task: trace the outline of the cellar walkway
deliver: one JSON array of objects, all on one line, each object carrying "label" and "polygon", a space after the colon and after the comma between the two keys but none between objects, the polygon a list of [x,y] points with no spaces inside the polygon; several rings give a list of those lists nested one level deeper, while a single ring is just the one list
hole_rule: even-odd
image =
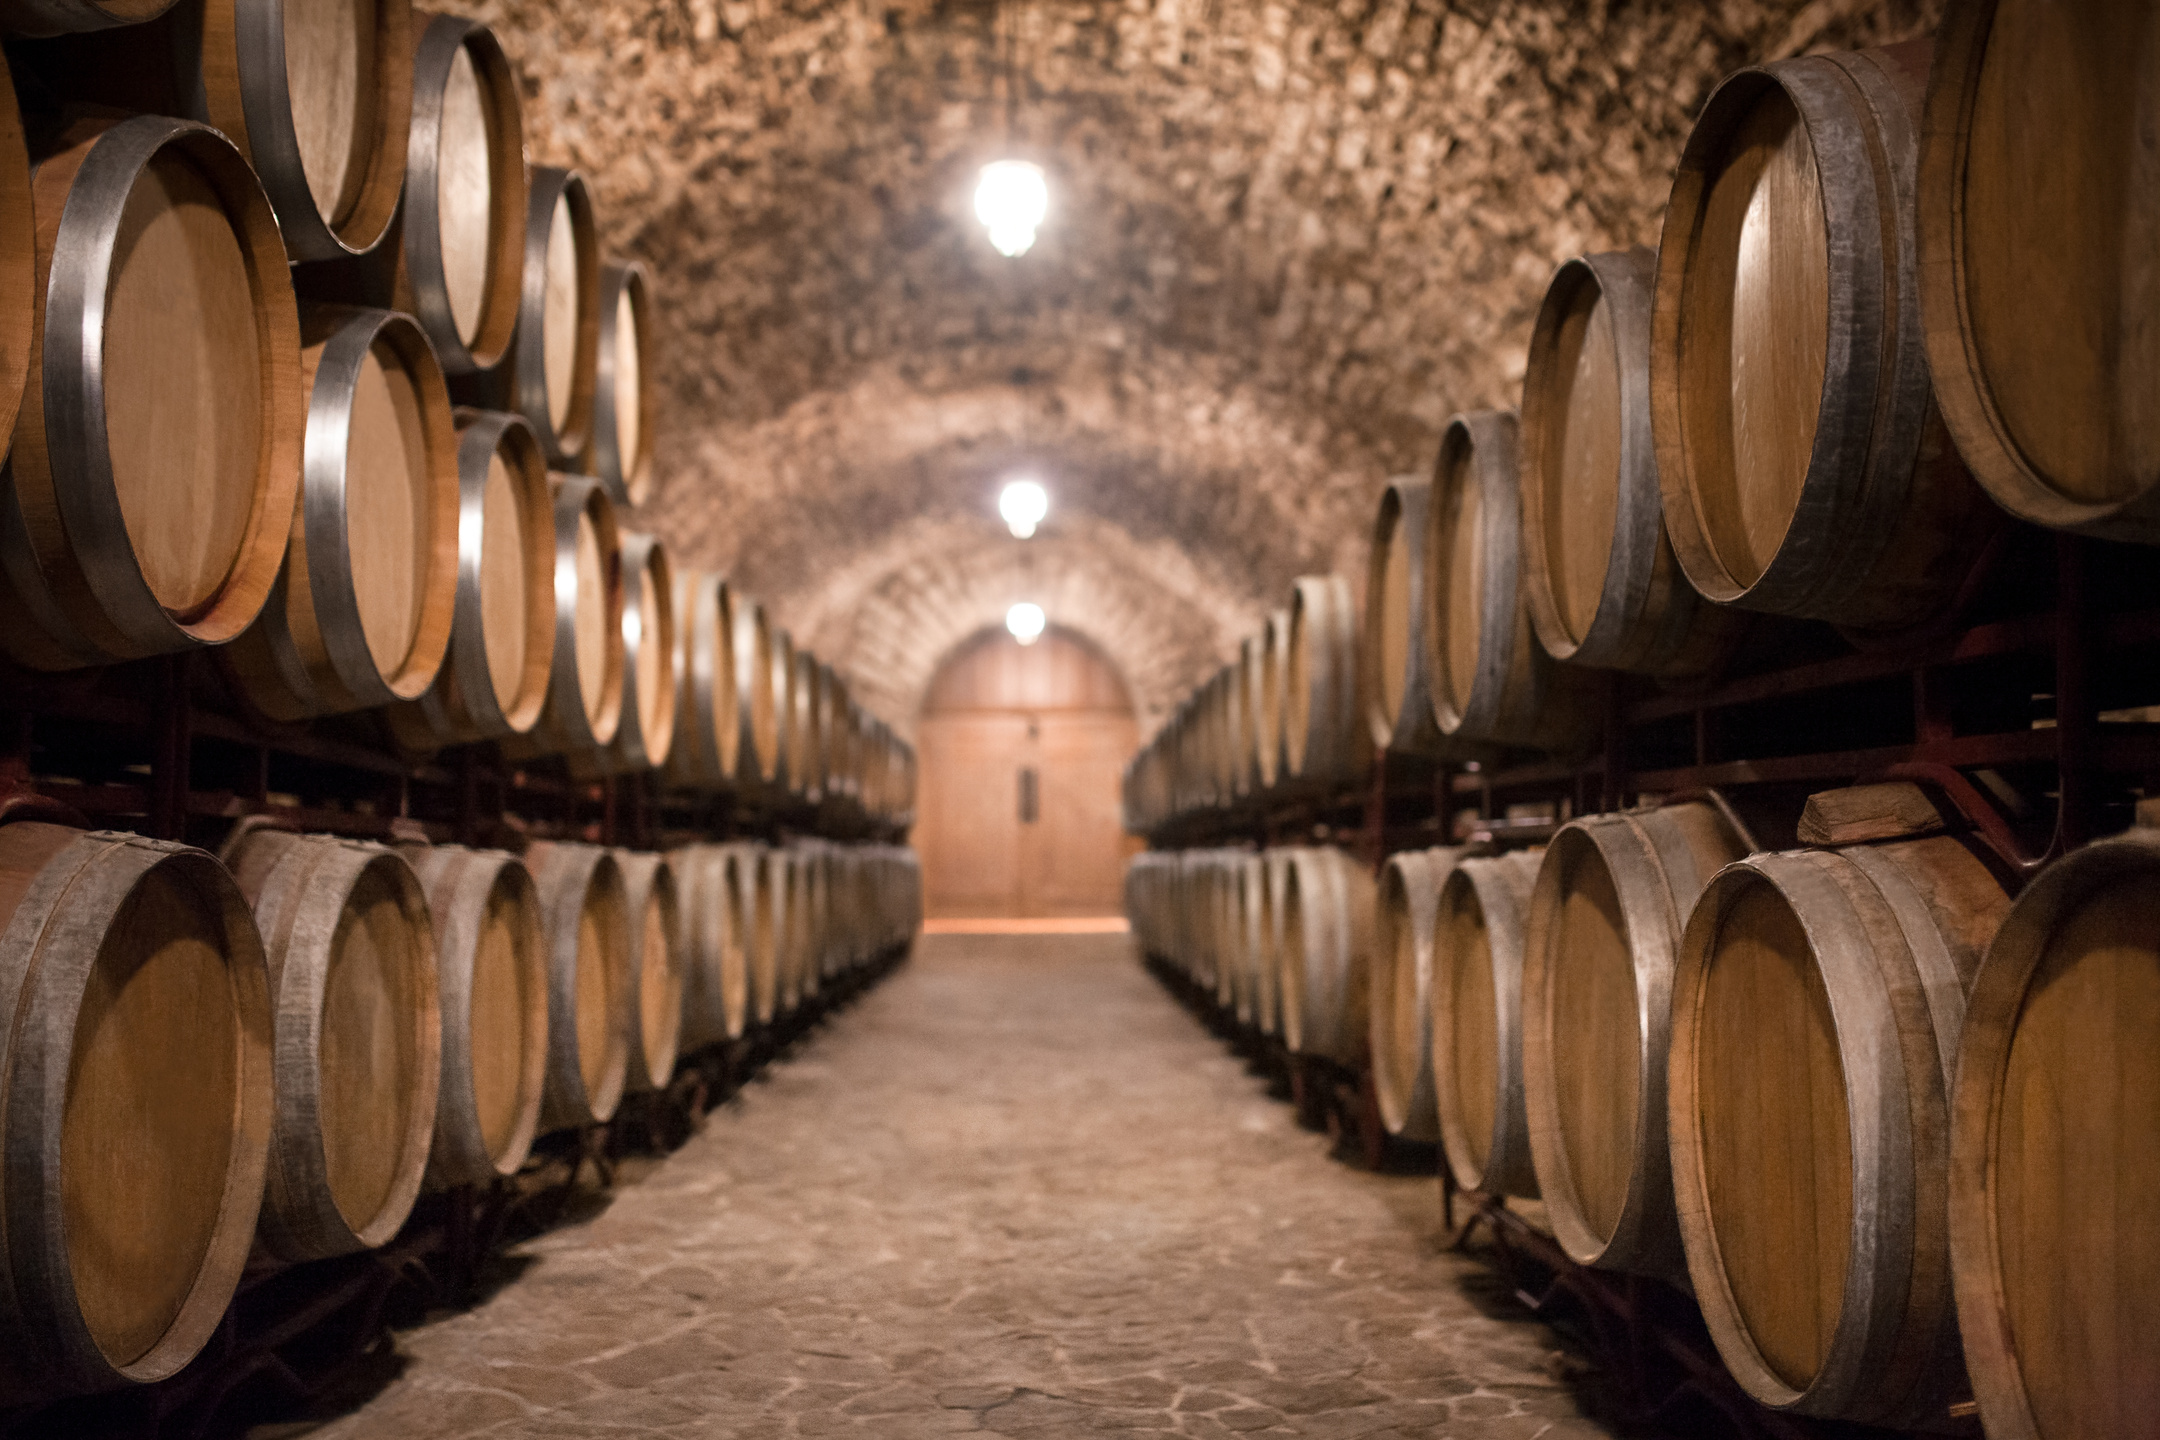
[{"label": "cellar walkway", "polygon": [[924,939],[914,959],[710,1117],[707,1129],[589,1220],[524,1246],[528,1268],[478,1309],[402,1333],[403,1373],[360,1409],[313,1432],[333,1440],[454,1440],[458,1437],[723,1437],[1151,1434],[1579,1440],[1604,1433],[1579,1416],[1550,1332],[1520,1316],[1484,1268],[1441,1251],[1436,1181],[1365,1174],[1326,1159],[1326,1145],[1135,964],[1125,936],[938,937]]}]

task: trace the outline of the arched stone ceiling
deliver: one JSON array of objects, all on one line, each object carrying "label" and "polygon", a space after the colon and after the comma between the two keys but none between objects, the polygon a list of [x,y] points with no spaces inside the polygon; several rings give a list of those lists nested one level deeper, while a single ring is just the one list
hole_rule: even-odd
[{"label": "arched stone ceiling", "polygon": [[[1328,6],[1225,0],[1007,0],[1004,4],[788,0],[487,0],[480,5],[526,78],[529,149],[536,160],[577,165],[593,181],[607,248],[649,264],[659,293],[660,489],[642,517],[691,562],[727,568],[890,718],[907,725],[942,652],[1030,597],[1119,660],[1147,722],[1261,622],[1299,572],[1330,565],[1356,576],[1373,498],[1387,475],[1425,467],[1449,413],[1517,401],[1529,324],[1554,264],[1578,252],[1657,240],[1669,174],[1693,115],[1719,77],[1746,62],[1924,34],[1941,0],[1644,0],[1348,0]],[[975,170],[1007,153],[1037,159],[1050,173],[1054,209],[1034,251],[1011,261],[993,251],[969,211]],[[998,482],[1022,468],[1042,475],[1059,508],[1026,546],[1002,536],[990,509]]]}]

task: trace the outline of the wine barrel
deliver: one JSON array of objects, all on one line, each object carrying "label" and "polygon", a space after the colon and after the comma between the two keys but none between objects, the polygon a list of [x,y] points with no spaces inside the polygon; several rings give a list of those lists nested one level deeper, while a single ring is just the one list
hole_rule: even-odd
[{"label": "wine barrel", "polygon": [[1521,490],[1518,484],[1518,422],[1513,412],[1486,411],[1454,416],[1442,438],[1429,505],[1426,553],[1433,580],[1427,587],[1426,662],[1437,728],[1456,745],[1527,747],[1561,751],[1578,749],[1587,739],[1589,714],[1581,672],[1554,664],[1536,641],[1521,580]]},{"label": "wine barrel", "polygon": [[276,1101],[267,1186],[257,1234],[266,1251],[288,1262],[320,1259],[381,1246],[401,1229],[421,1188],[437,1116],[442,1043],[433,934],[426,897],[409,864],[395,851],[377,844],[251,827],[229,841],[223,857],[255,913],[267,954],[273,1003]]},{"label": "wine barrel", "polygon": [[622,875],[630,946],[628,970],[631,993],[626,1007],[630,1022],[627,1089],[637,1091],[665,1088],[673,1076],[684,1020],[686,950],[679,946],[681,918],[677,875],[666,856],[620,849],[612,852]]},{"label": "wine barrel", "polygon": [[2160,168],[2148,118],[2160,97],[2160,16],[2148,2],[2065,7],[2030,0],[1973,0],[1950,9],[1939,32],[1923,117],[1917,200],[1920,298],[1936,397],[1963,459],[1996,502],[2030,521],[2118,539],[2160,544],[2160,422],[2150,398],[2160,387],[2160,332],[2149,322],[2160,266],[2150,239],[2160,227]]},{"label": "wine barrel", "polygon": [[1683,151],[1665,220],[1653,320],[1651,408],[1665,518],[1675,554],[1694,587],[1713,601],[1868,630],[1897,630],[1934,619],[1955,596],[1998,516],[1957,459],[1934,409],[1919,312],[1914,214],[1920,110],[1931,46],[1925,40],[1888,49],[1798,57],[1740,71],[1723,81],[1706,104]]},{"label": "wine barrel", "polygon": [[796,797],[801,783],[796,772],[803,762],[798,757],[794,713],[797,700],[795,693],[797,684],[794,645],[790,634],[784,627],[772,626],[769,630],[770,691],[773,709],[773,762],[769,783],[774,797]]},{"label": "wine barrel", "polygon": [[668,858],[677,883],[679,903],[679,952],[683,959],[681,1047],[686,1052],[742,1035],[745,1013],[745,974],[737,896],[737,847],[718,845],[690,845],[671,852]]},{"label": "wine barrel", "polygon": [[2160,1391],[2160,1247],[2160,1134],[2151,1121],[2160,1108],[2160,889],[2160,834],[2142,828],[2074,852],[2050,865],[2021,894],[1998,930],[1971,990],[1959,1052],[1953,1106],[1948,1212],[1954,1285],[1967,1365],[1984,1429],[2002,1440],[2150,1434]]},{"label": "wine barrel", "polygon": [[442,744],[525,734],[538,722],[549,692],[556,622],[555,523],[545,463],[527,425],[513,415],[459,410],[457,444],[456,587],[448,651],[433,686],[413,702],[385,712],[398,741],[420,751]]},{"label": "wine barrel", "polygon": [[1554,1236],[1577,1263],[1680,1280],[1687,1274],[1673,1198],[1667,1136],[1667,1080],[1673,972],[1681,931],[1709,877],[1756,848],[1746,831],[1717,802],[1691,801],[1636,812],[1584,817],[1562,828],[1548,848],[1530,902],[1523,970],[1523,1067],[1532,1157]]},{"label": "wine barrel", "polygon": [[225,870],[201,850],[135,837],[18,820],[0,833],[0,994],[8,1008],[0,1044],[8,1149],[0,1294],[0,1375],[20,1396],[57,1395],[167,1378],[193,1358],[219,1326],[245,1266],[263,1192],[273,1105],[271,1000],[262,944],[244,899]]},{"label": "wine barrel", "polygon": [[539,896],[547,939],[549,1038],[541,1121],[547,1130],[606,1123],[614,1114],[628,1082],[631,1043],[634,942],[625,880],[613,852],[577,842],[535,844],[525,858]]},{"label": "wine barrel", "polygon": [[569,465],[585,450],[592,423],[600,314],[599,264],[592,206],[582,177],[571,171],[538,165],[530,169],[520,309],[514,345],[514,391],[516,408],[528,420],[554,464]]},{"label": "wine barrel", "polygon": [[1360,648],[1363,721],[1375,751],[1445,755],[1448,744],[1438,729],[1433,710],[1425,630],[1431,607],[1425,592],[1432,570],[1428,555],[1430,482],[1406,475],[1391,480],[1383,492],[1370,546],[1363,644]]},{"label": "wine barrel", "polygon": [[277,216],[287,251],[294,262],[334,259],[369,251],[385,238],[398,205],[405,178],[414,105],[414,16],[409,0],[347,0],[299,5],[272,0],[195,0],[175,8],[159,28],[176,64],[179,96],[191,118],[210,123],[230,137],[257,172]]},{"label": "wine barrel", "polygon": [[0,0],[0,29],[27,36],[49,36],[72,32],[84,32],[137,24],[153,20],[173,6],[175,0]]},{"label": "wine barrel", "polygon": [[34,336],[37,231],[34,217],[30,168],[25,131],[9,63],[0,56],[0,462],[5,460],[24,400]]},{"label": "wine barrel", "polygon": [[630,533],[621,537],[622,644],[625,676],[618,728],[603,760],[597,764],[589,752],[573,752],[573,769],[633,773],[665,766],[678,737],[677,622],[675,583],[664,544],[649,534]]},{"label": "wine barrel", "polygon": [[599,281],[596,369],[591,427],[581,456],[582,469],[602,479],[619,505],[641,506],[651,497],[654,405],[651,393],[650,319],[647,277],[643,265],[633,262],[603,266]]},{"label": "wine barrel", "polygon": [[792,795],[814,804],[822,798],[824,737],[821,732],[821,696],[822,673],[815,655],[805,646],[793,646],[791,653],[792,671],[788,693],[788,747]]},{"label": "wine barrel", "polygon": [[1260,968],[1267,957],[1265,943],[1264,862],[1256,852],[1235,852],[1227,859],[1227,927],[1224,935],[1234,974],[1234,1014],[1240,1025],[1257,1029],[1261,1019]]},{"label": "wine barrel", "polygon": [[494,369],[508,357],[523,301],[529,187],[525,164],[522,108],[517,78],[494,35],[485,25],[463,17],[415,12],[418,36],[413,55],[413,97],[403,202],[398,222],[395,287],[396,307],[414,315],[434,346],[448,376],[463,377]]},{"label": "wine barrel", "polygon": [[1534,1197],[1539,1189],[1532,1161],[1523,1088],[1522,973],[1527,909],[1543,851],[1525,850],[1496,857],[1461,860],[1439,888],[1433,925],[1432,979],[1429,988],[1436,1113],[1443,1151],[1457,1184],[1471,1192]]},{"label": "wine barrel", "polygon": [[1521,489],[1524,591],[1538,639],[1555,660],[1677,679],[1702,675],[1722,664],[1740,638],[1742,617],[1705,602],[1680,568],[1667,537],[1650,416],[1650,340],[1657,261],[1656,252],[1637,247],[1569,260],[1554,274],[1539,311],[1529,345],[1521,414]]},{"label": "wine barrel", "polygon": [[414,700],[432,685],[448,653],[458,583],[459,441],[440,367],[417,324],[394,312],[323,307],[308,311],[303,328],[302,376],[311,394],[299,502],[294,509],[284,571],[259,621],[219,655],[230,679],[257,709],[282,722]]},{"label": "wine barrel", "polygon": [[1436,1142],[1440,1137],[1434,1082],[1432,981],[1435,939],[1434,924],[1439,891],[1464,853],[1459,847],[1400,852],[1389,858],[1379,881],[1370,1004],[1370,1044],[1377,1109],[1387,1133],[1418,1142]]},{"label": "wine barrel", "polygon": [[1262,634],[1262,664],[1259,678],[1260,704],[1255,726],[1256,764],[1262,791],[1273,791],[1288,775],[1285,726],[1289,706],[1287,696],[1291,618],[1287,608],[1270,612]]},{"label": "wine barrel", "polygon": [[748,947],[751,1015],[756,1024],[767,1027],[786,1016],[781,993],[790,942],[788,937],[791,912],[788,896],[790,873],[786,851],[760,844],[755,853]]},{"label": "wine barrel", "polygon": [[441,1079],[426,1177],[429,1187],[484,1186],[517,1173],[532,1148],[540,1117],[548,1047],[548,955],[539,897],[524,863],[504,852],[418,844],[401,849],[422,885],[433,928],[442,1040]]},{"label": "wine barrel", "polygon": [[624,712],[625,668],[621,547],[613,506],[597,480],[580,476],[555,476],[553,482],[554,567],[552,656],[545,705],[529,733],[512,738],[506,749],[518,755],[568,752],[589,755],[613,743]]},{"label": "wine barrel", "polygon": [[733,656],[738,726],[732,775],[738,787],[747,790],[769,790],[776,784],[780,759],[779,713],[776,684],[775,638],[763,605],[743,595],[734,606]]},{"label": "wine barrel", "polygon": [[808,970],[816,939],[811,911],[811,878],[805,855],[799,847],[792,845],[778,850],[786,876],[785,888],[780,893],[785,919],[778,980],[780,1013],[788,1017],[802,1009],[815,992]]},{"label": "wine barrel", "polygon": [[1360,780],[1371,755],[1359,712],[1357,619],[1346,582],[1339,575],[1301,577],[1295,581],[1287,636],[1283,728],[1287,774],[1308,785],[1331,788]]},{"label": "wine barrel", "polygon": [[820,722],[819,727],[822,739],[822,792],[827,801],[847,802],[853,795],[853,757],[850,742],[852,734],[852,699],[844,678],[831,665],[821,661],[819,692]]},{"label": "wine barrel", "polygon": [[675,662],[677,732],[667,760],[668,777],[679,785],[706,790],[734,785],[743,725],[738,710],[738,679],[735,655],[737,602],[726,580],[715,572],[680,572],[676,572],[673,607],[677,648]]},{"label": "wine barrel", "polygon": [[1342,851],[1327,847],[1295,847],[1289,852],[1283,889],[1283,933],[1280,954],[1283,1037],[1292,1054],[1322,1056],[1353,1067],[1362,1065],[1368,1052],[1369,958],[1376,884],[1370,875]]},{"label": "wine barrel", "polygon": [[1902,1427],[1937,1421],[1967,1393],[1953,1309],[1947,1222],[1949,1091],[1969,981],[2010,904],[1999,882],[1957,837],[1942,835],[1877,845],[1756,855],[1723,868],[1707,885],[1684,931],[1673,981],[1670,1128],[1673,1182],[1690,1275],[1719,1355],[1749,1395],[1775,1409]]},{"label": "wine barrel", "polygon": [[226,138],[192,121],[139,117],[73,125],[32,179],[38,255],[30,373],[0,500],[0,601],[15,620],[0,630],[0,648],[32,668],[64,669],[224,643],[244,630],[264,607],[283,558],[299,479],[305,407],[300,384],[298,318],[277,223],[254,175]]}]

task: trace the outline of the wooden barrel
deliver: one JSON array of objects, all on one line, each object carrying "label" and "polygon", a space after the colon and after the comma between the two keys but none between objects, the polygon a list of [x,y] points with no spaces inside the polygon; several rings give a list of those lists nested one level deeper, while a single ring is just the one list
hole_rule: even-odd
[{"label": "wooden barrel", "polygon": [[768,633],[769,642],[770,686],[773,709],[773,765],[769,783],[774,797],[793,797],[799,793],[800,782],[796,772],[801,763],[797,756],[794,713],[797,702],[795,691],[797,683],[793,640],[784,627],[770,626]]},{"label": "wooden barrel", "polygon": [[1714,601],[1869,630],[1895,630],[1933,619],[1954,597],[1998,517],[1958,460],[1935,414],[1919,311],[1914,213],[1920,109],[1931,47],[1924,40],[1883,50],[1798,57],[1740,71],[1723,81],[1704,107],[1679,161],[1663,232],[1653,321],[1652,416],[1666,521],[1676,556],[1695,588]]},{"label": "wooden barrel", "polygon": [[41,36],[90,31],[137,24],[154,19],[173,6],[174,0],[0,0],[0,28],[20,35]]},{"label": "wooden barrel", "polygon": [[258,828],[240,831],[227,846],[224,859],[256,914],[266,951],[273,999],[276,1102],[268,1179],[258,1231],[261,1247],[285,1261],[319,1259],[377,1247],[394,1237],[410,1213],[425,1174],[437,1115],[442,1044],[434,943],[428,903],[413,870],[397,852],[377,844]]},{"label": "wooden barrel", "polygon": [[762,604],[743,595],[738,597],[734,613],[734,644],[735,705],[738,721],[733,778],[738,786],[747,790],[769,789],[778,781],[780,757],[780,733],[774,634]]},{"label": "wooden barrel", "polygon": [[529,188],[524,160],[522,109],[517,78],[491,30],[463,16],[416,13],[417,40],[413,60],[413,96],[405,184],[396,251],[395,306],[414,315],[435,347],[447,374],[458,378],[493,369],[507,358],[522,306]]},{"label": "wooden barrel", "polygon": [[825,800],[845,802],[851,795],[850,710],[852,701],[844,679],[830,664],[819,661],[818,728],[821,741],[821,790]]},{"label": "wooden barrel", "polygon": [[1433,580],[1427,587],[1427,669],[1438,730],[1455,743],[1571,751],[1586,742],[1589,726],[1581,672],[1554,664],[1537,643],[1521,579],[1521,490],[1518,483],[1518,423],[1513,412],[1486,411],[1454,416],[1442,438],[1428,510],[1427,556]]},{"label": "wooden barrel", "polygon": [[1651,422],[1650,343],[1657,256],[1637,247],[1573,259],[1560,266],[1545,294],[1530,340],[1521,414],[1521,488],[1524,590],[1537,636],[1553,659],[1678,679],[1700,675],[1721,664],[1740,637],[1741,616],[1706,603],[1680,569],[1667,536]]},{"label": "wooden barrel", "polygon": [[16,620],[0,630],[0,646],[24,665],[57,670],[223,643],[243,632],[263,608],[284,556],[299,478],[305,407],[300,381],[298,319],[277,222],[251,170],[223,136],[192,121],[139,117],[74,125],[32,180],[38,261],[30,374],[0,501],[0,601]]},{"label": "wooden barrel", "polygon": [[792,795],[813,804],[822,798],[823,772],[823,744],[821,704],[822,671],[814,654],[805,646],[794,646],[791,651],[792,671],[788,693],[788,749]]},{"label": "wooden barrel", "polygon": [[[678,737],[678,706],[676,588],[665,545],[650,534],[628,533],[621,537],[620,564],[622,603],[620,624],[625,674],[618,727],[602,763],[591,768],[631,774],[665,766]],[[573,769],[591,763],[573,751]]]},{"label": "wooden barrel", "polygon": [[586,449],[593,416],[600,312],[599,262],[591,203],[582,176],[563,169],[535,165],[530,170],[521,298],[514,353],[514,405],[531,425],[555,464],[570,465]]},{"label": "wooden barrel", "polygon": [[1257,852],[1237,851],[1226,858],[1226,928],[1223,936],[1233,974],[1233,1014],[1240,1025],[1256,1029],[1260,1019],[1260,993],[1259,970],[1265,956],[1264,864]]},{"label": "wooden barrel", "polygon": [[596,370],[591,427],[581,456],[582,469],[602,479],[619,505],[641,506],[651,497],[654,406],[651,391],[650,322],[647,275],[641,263],[629,262],[602,266],[599,283]]},{"label": "wooden barrel", "polygon": [[2028,0],[1974,0],[1950,9],[1939,32],[1923,119],[1918,188],[1920,296],[1936,398],[1965,462],[2001,506],[2031,521],[2119,539],[2160,543],[2160,422],[2150,398],[2160,386],[2160,336],[2149,321],[2160,267],[2151,238],[2160,225],[2160,172],[2149,121],[2160,79],[2160,16],[2148,2],[2060,6]]},{"label": "wooden barrel", "polygon": [[1951,1141],[1949,1217],[1954,1286],[1970,1379],[1987,1435],[2017,1440],[2151,1433],[2160,1389],[2160,1307],[2160,1129],[2160,1047],[2160,834],[2141,828],[2058,859],[2026,888],[2003,921],[1970,992],[1956,1074]]},{"label": "wooden barrel", "polygon": [[525,734],[538,722],[549,692],[555,637],[556,536],[552,500],[544,459],[527,426],[514,415],[460,410],[457,443],[456,588],[448,651],[433,686],[415,701],[386,711],[393,733],[410,748]]},{"label": "wooden barrel", "polygon": [[619,849],[612,853],[622,874],[630,947],[628,970],[631,992],[626,1009],[630,1020],[627,1089],[634,1090],[662,1089],[671,1081],[683,1028],[687,953],[679,944],[681,917],[677,875],[665,855]]},{"label": "wooden barrel", "polygon": [[1271,791],[1288,776],[1285,727],[1288,708],[1287,691],[1291,620],[1289,609],[1280,609],[1269,614],[1262,635],[1262,662],[1258,679],[1259,705],[1254,732],[1257,770],[1262,791]]},{"label": "wooden barrel", "polygon": [[1383,868],[1378,890],[1369,1013],[1370,1044],[1376,1099],[1381,1122],[1389,1134],[1424,1143],[1440,1139],[1432,1046],[1434,926],[1439,891],[1464,853],[1458,846],[1395,853]]},{"label": "wooden barrel", "polygon": [[782,1013],[792,1015],[816,995],[811,963],[818,939],[812,907],[812,877],[806,852],[792,844],[778,852],[783,857],[787,878],[784,896],[786,920],[779,981],[779,996]]},{"label": "wooden barrel", "polygon": [[413,700],[432,686],[448,653],[458,586],[459,442],[442,373],[422,333],[409,318],[392,312],[323,307],[309,311],[303,327],[302,375],[311,395],[299,503],[294,509],[283,575],[259,621],[219,655],[229,677],[258,710],[283,722]]},{"label": "wooden barrel", "polygon": [[1278,957],[1284,1041],[1293,1054],[1319,1056],[1353,1067],[1364,1064],[1369,1040],[1369,960],[1376,886],[1370,874],[1347,855],[1331,847],[1296,847],[1289,852],[1283,891],[1282,944]]},{"label": "wooden barrel", "polygon": [[769,1025],[786,1016],[781,994],[789,945],[788,930],[791,911],[788,896],[790,873],[786,851],[760,844],[756,850],[752,871],[752,895],[748,947],[751,1018],[760,1026]]},{"label": "wooden barrel", "polygon": [[32,202],[31,173],[24,127],[9,64],[0,58],[0,462],[5,460],[23,401],[34,339],[37,232]]},{"label": "wooden barrel", "polygon": [[1955,1323],[1948,1236],[1949,1093],[1968,985],[2009,904],[2000,883],[1957,837],[1940,835],[1879,845],[1756,855],[1722,869],[1707,885],[1685,929],[1673,984],[1670,1125],[1673,1182],[1691,1280],[1722,1359],[1749,1394],[1771,1408],[1900,1427],[1939,1421],[1967,1392]]},{"label": "wooden barrel", "polygon": [[405,178],[414,101],[414,16],[409,0],[345,0],[296,6],[277,0],[203,0],[174,8],[167,20],[185,114],[214,125],[231,138],[258,173],[278,218],[287,251],[295,262],[335,259],[368,251],[382,241],[396,212]]},{"label": "wooden barrel", "polygon": [[1538,1187],[1532,1161],[1523,1088],[1522,969],[1528,903],[1543,852],[1529,849],[1495,857],[1461,860],[1439,888],[1435,908],[1430,1005],[1437,1122],[1443,1151],[1457,1184],[1471,1192],[1535,1197]]},{"label": "wooden barrel", "polygon": [[547,938],[549,1039],[541,1121],[544,1130],[603,1124],[613,1116],[628,1082],[632,1030],[633,936],[624,876],[613,853],[599,847],[570,842],[535,844],[525,858],[539,896]]},{"label": "wooden barrel", "polygon": [[1523,974],[1523,1063],[1530,1141],[1539,1187],[1557,1241],[1580,1264],[1683,1280],[1686,1272],[1673,1200],[1667,1136],[1667,1079],[1673,970],[1682,928],[1709,877],[1755,848],[1742,827],[1718,803],[1699,800],[1628,813],[1583,817],[1562,828],[1548,848],[1530,903]]},{"label": "wooden barrel", "polygon": [[540,1119],[548,1046],[548,953],[539,897],[524,863],[505,852],[446,846],[409,846],[402,851],[421,883],[432,922],[442,1037],[441,1077],[427,1177],[429,1187],[484,1186],[517,1173],[530,1151]]},{"label": "wooden barrel", "polygon": [[1283,1033],[1284,1015],[1282,952],[1285,942],[1286,892],[1291,861],[1289,849],[1272,847],[1261,852],[1263,916],[1262,963],[1258,979],[1261,990],[1260,1028],[1264,1034],[1280,1037]]},{"label": "wooden barrel", "polygon": [[714,572],[677,571],[673,606],[677,654],[674,662],[676,733],[667,761],[668,777],[678,785],[701,789],[728,788],[734,784],[742,732],[735,648],[737,631],[736,600],[725,578]]},{"label": "wooden barrel", "polygon": [[624,712],[625,670],[621,544],[613,506],[599,482],[589,477],[557,475],[553,479],[554,568],[552,653],[546,703],[531,731],[511,742],[514,754],[595,753],[613,742]]},{"label": "wooden barrel", "polygon": [[1432,703],[1425,629],[1431,607],[1427,597],[1430,482],[1409,476],[1393,478],[1382,493],[1372,537],[1367,576],[1364,641],[1360,647],[1362,720],[1374,750],[1444,755],[1449,747],[1437,727]]},{"label": "wooden barrel", "polygon": [[1300,577],[1294,583],[1287,638],[1282,727],[1287,775],[1308,785],[1331,789],[1361,779],[1371,754],[1359,711],[1357,618],[1346,582],[1338,575]]},{"label": "wooden barrel", "polygon": [[21,1394],[64,1394],[166,1378],[191,1360],[218,1327],[245,1267],[262,1197],[273,1106],[270,990],[261,941],[244,899],[224,869],[200,850],[131,836],[18,821],[0,829],[0,992],[9,1016],[0,1036],[8,1158],[4,1187],[6,1284],[0,1286],[0,1372]]}]

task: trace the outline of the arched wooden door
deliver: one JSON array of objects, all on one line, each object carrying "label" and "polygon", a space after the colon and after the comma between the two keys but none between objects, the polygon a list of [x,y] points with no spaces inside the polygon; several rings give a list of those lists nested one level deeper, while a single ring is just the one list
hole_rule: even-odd
[{"label": "arched wooden door", "polygon": [[1084,640],[1055,629],[1025,648],[1000,630],[965,643],[943,664],[930,687],[917,733],[920,770],[915,845],[923,862],[927,912],[933,917],[1104,916],[1120,914],[1123,864],[1131,849],[1119,823],[1119,775],[1137,742],[1137,724],[1125,685],[1112,665]]}]

